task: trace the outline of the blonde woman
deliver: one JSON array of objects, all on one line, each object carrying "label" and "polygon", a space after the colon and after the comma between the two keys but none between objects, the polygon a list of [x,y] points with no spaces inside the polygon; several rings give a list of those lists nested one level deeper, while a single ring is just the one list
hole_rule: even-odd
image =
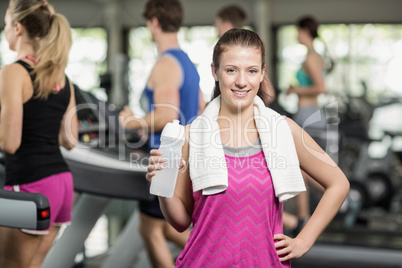
[{"label": "blonde woman", "polygon": [[0,147],[6,154],[6,171],[5,190],[26,192],[41,193],[48,198],[50,205],[50,228],[44,231],[0,228],[0,267],[40,267],[61,225],[70,222],[73,199],[73,183],[71,173],[61,154],[59,146],[70,149],[75,146],[78,134],[74,92],[71,84],[65,74],[69,51],[72,44],[71,30],[68,22],[64,16],[55,12],[51,4],[41,0],[11,0],[5,15],[5,36],[11,49],[17,52],[18,60],[2,69],[0,73],[0,100],[1,110],[0,133]]}]

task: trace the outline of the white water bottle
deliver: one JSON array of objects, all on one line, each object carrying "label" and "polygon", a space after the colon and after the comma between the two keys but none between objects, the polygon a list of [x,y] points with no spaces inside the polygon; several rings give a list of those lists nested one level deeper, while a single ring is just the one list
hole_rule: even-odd
[{"label": "white water bottle", "polygon": [[161,144],[159,148],[162,152],[162,158],[166,159],[166,162],[162,163],[163,169],[157,171],[151,182],[150,191],[151,194],[164,197],[171,197],[173,196],[177,179],[179,167],[181,160],[181,153],[185,138],[184,130],[183,126],[179,124],[179,120],[174,120],[173,123],[168,123],[164,128],[161,134]]}]

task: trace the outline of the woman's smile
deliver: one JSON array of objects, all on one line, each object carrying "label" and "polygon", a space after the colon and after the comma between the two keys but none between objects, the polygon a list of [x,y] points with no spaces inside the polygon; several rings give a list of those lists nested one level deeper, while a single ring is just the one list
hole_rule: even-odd
[{"label": "woman's smile", "polygon": [[237,98],[242,98],[246,97],[251,90],[252,89],[248,90],[235,90],[231,89],[232,93],[233,91],[234,96],[239,97]]}]

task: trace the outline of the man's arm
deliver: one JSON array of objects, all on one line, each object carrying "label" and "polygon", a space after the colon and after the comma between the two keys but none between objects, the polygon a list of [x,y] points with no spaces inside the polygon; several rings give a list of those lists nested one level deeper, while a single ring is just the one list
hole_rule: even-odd
[{"label": "man's arm", "polygon": [[124,116],[124,120],[121,120],[122,125],[126,128],[131,129],[145,129],[152,132],[160,132],[168,122],[171,122],[179,117],[180,109],[180,102],[179,87],[182,80],[182,72],[181,68],[176,60],[169,56],[165,56],[157,61],[151,73],[148,83],[149,87],[154,89],[154,110],[149,113],[143,118],[135,118],[133,115],[129,116]]},{"label": "man's arm", "polygon": [[202,114],[202,113],[204,110],[206,106],[206,103],[205,103],[201,89],[199,89],[199,102],[198,111],[198,115]]}]

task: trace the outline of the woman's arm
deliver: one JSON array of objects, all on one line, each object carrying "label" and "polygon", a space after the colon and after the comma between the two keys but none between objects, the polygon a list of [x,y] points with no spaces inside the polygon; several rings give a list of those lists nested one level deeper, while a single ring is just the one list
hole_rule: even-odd
[{"label": "woman's arm", "polygon": [[0,131],[0,148],[7,153],[14,154],[18,149],[21,143],[22,133],[23,111],[23,88],[26,83],[31,81],[27,72],[19,64],[12,64],[4,67],[0,72],[0,104],[1,108]]},{"label": "woman's arm", "polygon": [[324,78],[323,73],[323,63],[321,57],[317,54],[313,53],[309,53],[304,64],[304,68],[305,68],[307,73],[312,81],[312,85],[308,87],[292,86],[288,89],[287,94],[295,93],[300,96],[308,96],[321,94],[327,92],[326,90]]},{"label": "woman's arm", "polygon": [[[189,156],[189,125],[185,126],[186,135],[186,139],[182,149],[182,161],[177,180],[174,194],[172,198],[159,197],[159,201],[161,209],[165,218],[177,231],[182,232],[186,230],[190,225],[192,220],[193,206],[194,201],[192,195],[191,180],[189,174],[188,162]],[[152,150],[146,177],[148,181],[151,181],[153,176],[156,174],[157,170],[163,169],[158,164],[164,162],[161,157],[162,153],[160,150]]]},{"label": "woman's arm", "polygon": [[292,239],[283,235],[276,235],[274,238],[282,241],[276,243],[276,248],[283,247],[285,248],[278,251],[278,255],[286,255],[279,259],[283,260],[300,257],[306,253],[313,245],[320,235],[335,216],[346,197],[349,190],[349,182],[343,173],[333,160],[329,157],[314,140],[291,119],[287,119],[289,125],[292,131],[294,141],[301,169],[325,189],[324,193],[314,212],[305,226],[296,238]]},{"label": "woman's arm", "polygon": [[75,147],[78,141],[78,123],[76,107],[75,94],[74,88],[72,84],[67,80],[65,82],[70,84],[70,91],[71,91],[69,104],[65,113],[62,120],[60,129],[59,134],[59,144],[69,150]]}]

